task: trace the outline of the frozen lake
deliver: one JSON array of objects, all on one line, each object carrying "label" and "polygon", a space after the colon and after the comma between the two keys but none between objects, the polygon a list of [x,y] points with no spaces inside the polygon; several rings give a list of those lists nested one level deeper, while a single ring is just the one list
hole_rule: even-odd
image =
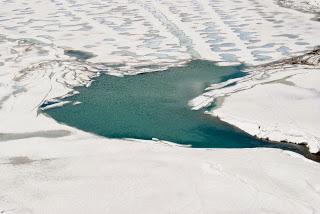
[{"label": "frozen lake", "polygon": [[81,93],[64,99],[71,102],[61,108],[55,108],[45,111],[56,120],[77,128],[111,138],[132,138],[149,140],[155,138],[199,148],[241,148],[264,147],[276,147],[293,150],[298,149],[296,145],[268,143],[250,136],[238,129],[223,122],[218,119],[206,114],[202,111],[192,111],[188,105],[188,101],[202,93],[210,84],[245,75],[241,70],[242,66],[233,66],[223,67],[217,66],[211,62],[196,60],[183,67],[171,68],[165,71],[122,77],[104,75],[98,78],[89,88],[81,87],[76,89]]}]

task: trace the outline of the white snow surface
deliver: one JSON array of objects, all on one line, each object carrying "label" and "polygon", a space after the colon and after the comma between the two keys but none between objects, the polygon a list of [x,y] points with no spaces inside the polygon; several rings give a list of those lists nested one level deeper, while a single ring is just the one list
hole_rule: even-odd
[{"label": "white snow surface", "polygon": [[[250,71],[250,74],[244,77],[213,85],[207,89],[207,92],[189,102],[193,109],[197,110],[210,104],[216,100],[219,107],[209,111],[212,115],[217,116],[222,120],[236,126],[250,134],[258,137],[275,141],[283,141],[307,145],[311,153],[316,153],[320,151],[320,87],[320,50],[313,54],[307,54],[298,58],[307,65],[292,65],[285,63],[280,63],[274,65],[258,67]],[[233,85],[226,87],[224,86],[233,83]]]},{"label": "white snow surface", "polygon": [[[171,66],[177,66],[196,58],[219,61],[223,64],[241,62],[256,64],[267,62],[311,49],[317,45],[320,37],[319,22],[312,21],[313,15],[280,7],[270,0],[262,1],[249,0],[239,1],[226,0],[222,1],[199,0],[189,1],[151,1],[55,0],[48,1],[26,0],[2,0],[0,11],[0,213],[170,213],[320,213],[320,174],[319,165],[296,154],[274,149],[236,149],[232,150],[216,149],[209,150],[178,147],[169,143],[104,139],[58,123],[44,114],[40,114],[38,108],[45,101],[59,101],[59,98],[77,93],[73,88],[77,86],[89,86],[92,79],[104,72],[116,75],[133,74],[161,69]],[[296,70],[289,69],[285,74],[292,72],[291,82],[295,82],[298,95],[309,98],[310,102],[318,102],[313,89],[317,87],[317,79],[310,78],[311,70],[296,75]],[[64,54],[66,50],[77,50],[90,52],[96,56],[84,62]],[[280,90],[291,85],[275,84]],[[310,124],[304,131],[312,132]],[[226,100],[222,106],[228,106]]]},{"label": "white snow surface", "polygon": [[302,213],[319,213],[320,194],[319,165],[298,155],[273,149],[214,150],[192,149],[161,144],[154,142],[132,142],[104,139],[87,134],[75,131],[71,136],[52,139],[39,138],[8,141],[11,143],[1,143],[0,158],[0,168],[1,172],[0,181],[0,212],[8,214],[15,213],[44,213],[48,214],[75,213],[81,214],[94,213],[196,213]]}]

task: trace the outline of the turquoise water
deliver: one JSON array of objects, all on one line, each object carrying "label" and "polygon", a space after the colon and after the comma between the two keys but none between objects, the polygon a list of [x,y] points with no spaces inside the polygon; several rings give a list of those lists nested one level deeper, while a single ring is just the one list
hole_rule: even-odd
[{"label": "turquoise water", "polygon": [[48,114],[58,121],[80,129],[111,138],[126,138],[149,139],[156,138],[181,144],[189,145],[193,147],[216,148],[241,148],[264,147],[278,147],[295,151],[299,150],[296,146],[289,144],[278,144],[262,141],[250,136],[238,129],[200,111],[192,111],[188,105],[189,100],[203,93],[204,89],[212,83],[216,83],[245,75],[241,70],[243,66],[220,67],[210,62],[197,60],[191,62],[184,67],[174,68],[159,72],[142,74],[133,76],[118,77],[106,75],[100,77],[88,88],[82,87],[76,88],[81,93],[65,99],[72,102],[81,101],[80,105],[67,104],[63,107],[46,110]]}]

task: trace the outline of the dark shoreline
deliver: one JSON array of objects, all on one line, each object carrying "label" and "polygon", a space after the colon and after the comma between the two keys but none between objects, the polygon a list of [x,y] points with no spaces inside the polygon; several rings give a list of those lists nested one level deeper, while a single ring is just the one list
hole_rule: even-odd
[{"label": "dark shoreline", "polygon": [[[320,70],[320,46],[313,48],[315,49],[304,54],[296,56],[289,58],[282,59],[260,65],[254,66],[248,66],[246,67],[249,72],[253,69],[264,69],[268,70],[282,68],[286,66],[290,66],[303,65],[312,67]],[[302,155],[308,159],[312,160],[316,162],[320,163],[320,150],[316,153],[311,153],[307,145],[307,142],[303,143],[296,143],[284,140],[278,141],[269,140],[269,138],[260,138],[255,135],[251,135],[247,133],[248,135],[253,137],[258,140],[268,143],[272,145],[279,145],[279,149],[284,149],[282,145],[288,146],[290,152],[294,150],[297,153]],[[238,127],[228,123],[230,125],[237,129],[242,129]],[[215,116],[214,117],[223,122],[227,123],[228,122],[222,121],[219,117]],[[214,105],[217,103],[213,102],[210,106]],[[270,148],[278,148],[274,147],[270,146]]]},{"label": "dark shoreline", "polygon": [[[265,143],[270,144],[270,147],[255,147],[258,148],[269,148],[285,150],[297,153],[301,155],[310,160],[320,163],[320,151],[316,153],[311,153],[308,148],[307,143],[302,143],[298,144],[293,142],[283,140],[281,141],[277,141],[269,140],[269,138],[260,138],[255,135],[250,135],[249,133],[245,132],[247,135]],[[240,128],[234,125],[228,123],[222,120],[217,116],[215,116],[209,115],[214,118],[215,118],[220,121],[228,124],[236,129],[242,130]],[[280,147],[275,146],[273,145],[277,145]],[[287,147],[288,149],[284,148]]]}]

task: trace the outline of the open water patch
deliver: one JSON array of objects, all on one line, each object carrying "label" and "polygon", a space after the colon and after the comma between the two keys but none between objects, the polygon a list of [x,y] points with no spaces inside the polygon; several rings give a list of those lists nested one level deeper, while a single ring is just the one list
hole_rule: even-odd
[{"label": "open water patch", "polygon": [[[149,140],[155,138],[199,148],[240,148],[273,147],[291,150],[301,153],[305,153],[301,147],[287,143],[272,143],[257,139],[249,135],[237,128],[204,113],[204,110],[192,111],[188,105],[189,101],[202,93],[211,84],[246,75],[243,71],[244,65],[220,67],[209,61],[195,60],[182,67],[170,68],[165,71],[120,77],[107,75],[100,76],[89,88],[83,87],[76,88],[80,93],[62,100],[71,102],[59,108],[47,109],[45,112],[58,121],[65,124],[90,132],[110,138],[132,138]],[[71,105],[80,101],[80,105]]]}]

